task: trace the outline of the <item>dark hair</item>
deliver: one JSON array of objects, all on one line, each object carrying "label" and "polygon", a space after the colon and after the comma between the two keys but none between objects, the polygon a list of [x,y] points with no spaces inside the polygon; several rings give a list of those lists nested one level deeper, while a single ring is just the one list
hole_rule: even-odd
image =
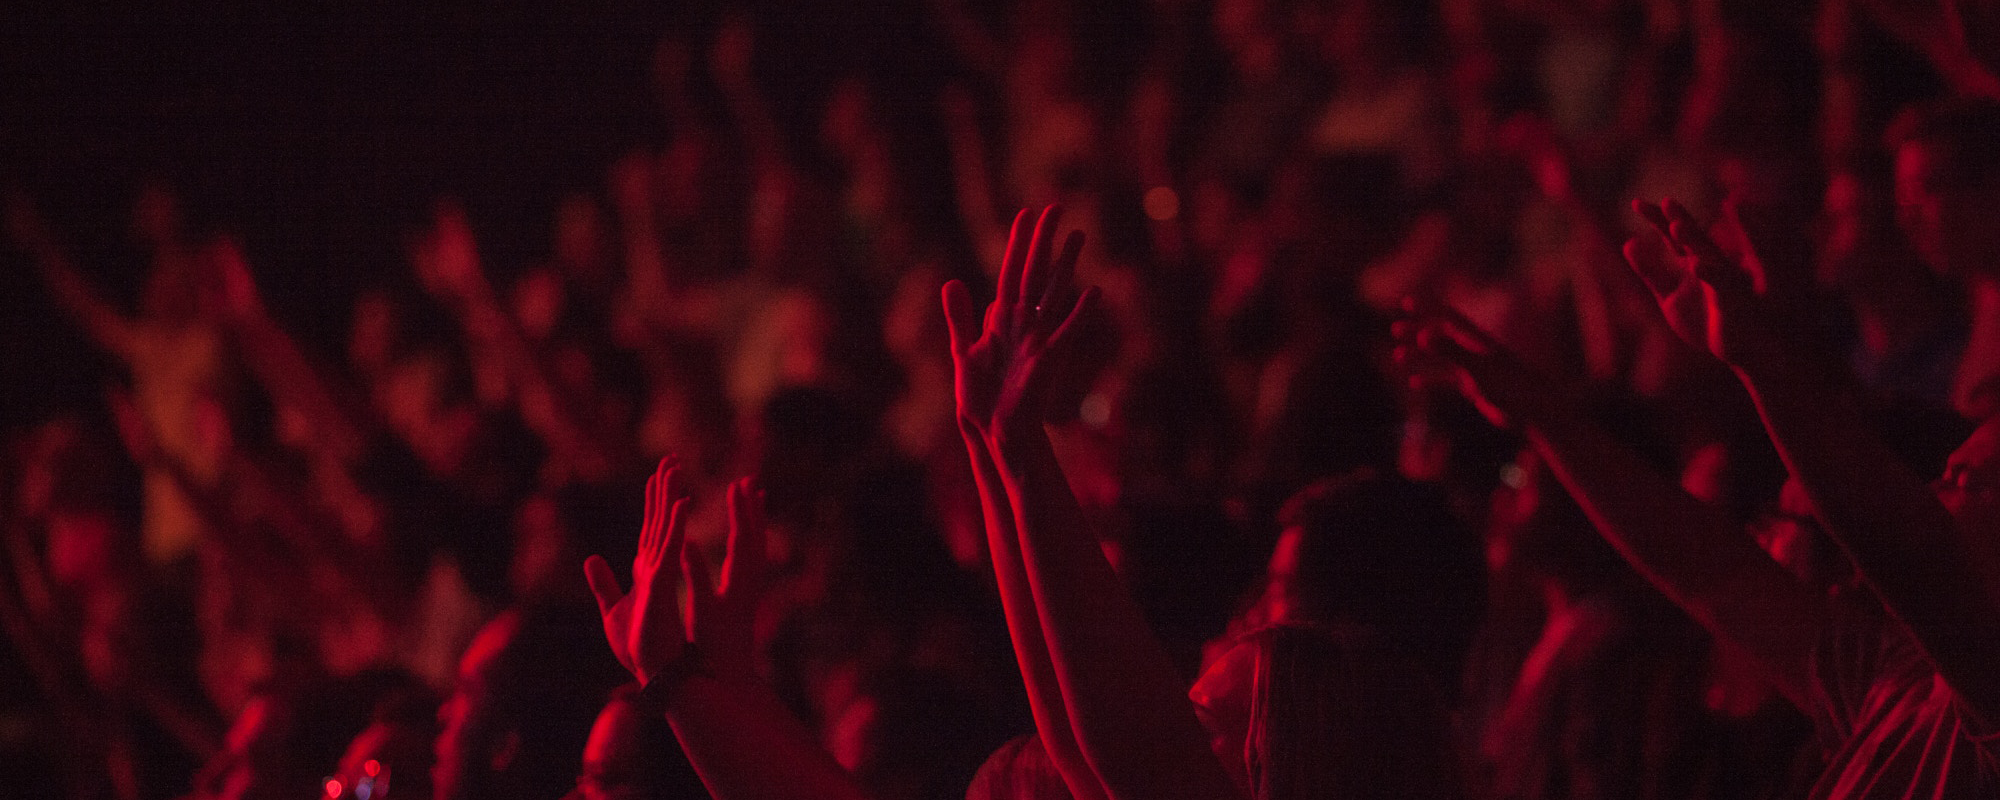
[{"label": "dark hair", "polygon": [[1296,590],[1299,606],[1308,619],[1358,625],[1375,631],[1431,665],[1437,678],[1456,674],[1479,618],[1484,577],[1483,557],[1477,538],[1451,513],[1442,490],[1364,468],[1316,482],[1289,499],[1278,516],[1283,527],[1299,529]]},{"label": "dark hair", "polygon": [[993,752],[979,768],[965,794],[966,800],[1071,800],[1073,796],[1036,734],[1030,733],[1009,740]]},{"label": "dark hair", "polygon": [[1246,769],[1255,800],[1299,800],[1332,796],[1360,798],[1452,797],[1458,784],[1448,740],[1448,716],[1435,684],[1374,633],[1361,628],[1278,625],[1247,634],[1238,645],[1258,648],[1245,749]]}]

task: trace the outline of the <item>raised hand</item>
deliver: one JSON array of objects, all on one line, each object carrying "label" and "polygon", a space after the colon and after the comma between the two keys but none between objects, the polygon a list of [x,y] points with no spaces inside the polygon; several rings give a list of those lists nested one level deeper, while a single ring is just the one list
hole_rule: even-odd
[{"label": "raised hand", "polygon": [[995,297],[982,318],[975,317],[969,294],[961,282],[948,282],[942,291],[953,353],[956,394],[961,422],[990,434],[1017,430],[1044,422],[1073,333],[1097,305],[1095,288],[1076,292],[1072,274],[1085,237],[1079,232],[1070,232],[1058,254],[1053,245],[1062,213],[1058,206],[1044,208],[1030,235],[1026,209],[1017,214],[998,278]]},{"label": "raised hand", "polygon": [[708,671],[718,677],[748,678],[755,675],[755,619],[767,569],[763,491],[754,478],[742,478],[729,485],[726,497],[729,520],[727,551],[721,570],[720,584],[714,583],[702,555],[691,549],[682,549],[682,560],[691,590],[690,628]]},{"label": "raised hand", "polygon": [[647,486],[638,552],[632,565],[633,588],[629,595],[621,590],[606,560],[594,554],[584,564],[587,581],[599,607],[608,643],[617,659],[642,685],[676,664],[686,648],[686,633],[678,610],[676,575],[684,545],[688,499],[674,457],[663,458]]},{"label": "raised hand", "polygon": [[479,259],[476,242],[465,211],[455,203],[443,202],[436,209],[433,228],[417,242],[411,256],[421,281],[430,292],[460,297],[485,290],[485,281]]},{"label": "raised hand", "polygon": [[1757,294],[1755,277],[1737,260],[1728,256],[1686,209],[1670,199],[1658,205],[1635,201],[1634,209],[1656,229],[1659,238],[1636,238],[1625,243],[1624,257],[1653,294],[1670,327],[1690,345],[1710,353],[1733,367],[1758,367],[1787,357],[1770,326],[1771,320]]},{"label": "raised hand", "polygon": [[1522,424],[1524,418],[1559,412],[1557,405],[1583,394],[1581,390],[1564,390],[1559,380],[1538,373],[1469,320],[1451,308],[1435,302],[1420,302],[1412,298],[1404,302],[1404,316],[1391,327],[1397,343],[1394,357],[1414,382],[1450,385],[1468,399],[1495,425],[1506,427]]},{"label": "raised hand", "polygon": [[240,244],[233,239],[221,238],[205,248],[201,254],[204,265],[209,269],[210,291],[214,292],[219,307],[234,319],[257,319],[267,316],[263,302]]}]

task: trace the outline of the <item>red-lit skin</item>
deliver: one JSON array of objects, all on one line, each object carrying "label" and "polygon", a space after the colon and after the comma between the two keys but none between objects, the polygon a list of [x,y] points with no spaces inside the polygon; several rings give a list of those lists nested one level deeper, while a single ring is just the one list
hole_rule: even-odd
[{"label": "red-lit skin", "polygon": [[435,763],[432,769],[432,779],[438,797],[457,797],[472,776],[486,770],[503,767],[510,756],[507,745],[510,732],[496,729],[488,717],[482,677],[487,666],[504,648],[519,626],[519,617],[505,613],[480,630],[461,658],[458,679],[452,695],[439,709],[438,718],[442,729],[435,743]]},{"label": "red-lit skin", "polygon": [[1259,649],[1253,642],[1245,640],[1232,646],[1210,664],[1187,693],[1204,728],[1209,734],[1210,748],[1237,786],[1247,793],[1249,789],[1246,752]]},{"label": "red-lit skin", "polygon": [[257,800],[261,798],[283,796],[285,787],[267,786],[272,761],[282,755],[274,751],[285,724],[274,705],[264,697],[253,697],[237,714],[228,732],[222,754],[211,760],[196,777],[194,797],[204,800]]},{"label": "red-lit skin", "polygon": [[429,774],[434,755],[432,741],[426,736],[427,732],[400,728],[388,722],[373,722],[352,740],[342,757],[334,776],[351,791],[366,780],[372,788],[368,800],[392,800],[396,798],[430,798]]},{"label": "red-lit skin", "polygon": [[645,787],[633,784],[629,777],[655,755],[638,750],[641,739],[639,731],[643,721],[635,707],[628,702],[612,702],[605,707],[594,723],[582,755],[583,766],[577,787],[585,800],[641,800]]},{"label": "red-lit skin", "polygon": [[[1827,370],[1810,362],[1813,353],[1789,342],[1790,330],[1772,313],[1769,301],[1753,292],[1743,266],[1721,253],[1691,216],[1670,201],[1660,208],[1642,207],[1675,255],[1649,261],[1628,245],[1628,255],[1682,339],[1705,348],[1733,369],[1757,406],[1771,440],[1829,535],[1842,544],[1865,584],[1927,654],[1967,714],[1986,720],[2000,719],[2000,687],[1989,667],[2000,655],[2000,539],[1988,476],[1995,469],[1995,422],[1989,420],[1953,454],[1946,472],[1948,492],[1942,495],[1908,470],[1870,430],[1847,388]],[[1960,213],[1950,197],[1917,198],[1919,250],[1949,259],[2000,254],[2000,235]],[[1918,178],[1919,190],[1937,187],[1924,179],[1929,155],[1918,149],[1899,164],[1899,178]],[[1981,231],[1924,228],[1981,227]]]},{"label": "red-lit skin", "polygon": [[1241,796],[1242,790],[1210,751],[1207,737],[1166,656],[1098,548],[1044,429],[1056,397],[1075,391],[1072,364],[1086,356],[1068,335],[1078,321],[1097,313],[1094,291],[1077,292],[1070,282],[1083,238],[1073,233],[1057,248],[1060,211],[1050,206],[1030,229],[1027,211],[1018,215],[999,275],[996,301],[980,316],[962,283],[946,284],[944,299],[951,332],[959,413],[987,516],[996,576],[1041,739],[1073,794],[1079,797],[1212,798]]},{"label": "red-lit skin", "polygon": [[2000,227],[1992,224],[1994,209],[2000,207],[2000,189],[1955,186],[1939,154],[1920,141],[1904,145],[1896,154],[1896,195],[1899,223],[1919,254],[1934,271],[1953,278],[1991,282],[2000,278]]},{"label": "red-lit skin", "polygon": [[[691,643],[700,651],[699,668],[692,674],[668,678],[665,715],[691,764],[715,800],[761,800],[807,796],[837,800],[863,800],[862,790],[756,675],[749,656],[754,652],[752,621],[762,587],[765,526],[762,492],[751,478],[740,479],[729,486],[727,501],[730,530],[720,581],[714,581],[699,552],[684,549],[687,499],[677,477],[677,461],[663,458],[648,486],[631,593],[623,590],[603,557],[590,556],[584,573],[599,606],[607,640],[616,658],[644,685],[672,671]],[[685,619],[678,604],[679,579],[687,579],[692,602]]]}]

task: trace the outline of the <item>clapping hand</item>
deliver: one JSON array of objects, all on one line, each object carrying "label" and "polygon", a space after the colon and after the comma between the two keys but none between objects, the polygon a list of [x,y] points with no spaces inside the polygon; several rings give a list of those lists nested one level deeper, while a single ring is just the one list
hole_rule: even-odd
[{"label": "clapping hand", "polygon": [[[696,671],[719,677],[745,677],[754,674],[754,617],[765,571],[763,495],[752,478],[732,482],[727,494],[730,530],[720,585],[714,583],[700,553],[687,549],[685,532],[690,500],[676,458],[663,459],[648,483],[638,549],[632,568],[633,586],[629,594],[621,589],[607,561],[599,555],[585,561],[585,575],[598,604],[607,640],[620,663],[643,685],[664,674]],[[684,621],[677,598],[680,575],[685,575],[692,590],[688,619]]]}]

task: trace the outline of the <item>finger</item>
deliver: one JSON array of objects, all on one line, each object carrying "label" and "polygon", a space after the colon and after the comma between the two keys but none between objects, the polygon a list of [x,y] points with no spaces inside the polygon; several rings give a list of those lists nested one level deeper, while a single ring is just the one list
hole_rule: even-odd
[{"label": "finger", "polygon": [[1655,230],[1662,239],[1672,244],[1671,236],[1669,230],[1670,223],[1661,205],[1635,199],[1632,204],[1633,210]]},{"label": "finger", "polygon": [[1063,212],[1061,205],[1051,204],[1043,209],[1036,224],[1032,241],[1022,275],[1022,284],[1016,301],[1029,308],[1039,300],[1050,281],[1050,266],[1055,245],[1055,239]]},{"label": "finger", "polygon": [[1628,240],[1622,250],[1625,260],[1657,300],[1663,300],[1677,289],[1682,281],[1682,272],[1666,262],[1663,242],[1659,239],[1641,236]]},{"label": "finger", "polygon": [[664,567],[679,558],[685,546],[685,527],[689,515],[690,499],[682,498],[674,501],[667,526],[666,541],[653,565],[660,574],[669,573]]},{"label": "finger", "polygon": [[1654,227],[1663,230],[1666,224],[1666,219],[1660,205],[1641,199],[1634,199],[1631,204],[1632,210]]},{"label": "finger", "polygon": [[1086,237],[1081,231],[1072,231],[1065,239],[1061,253],[1050,263],[1049,278],[1038,298],[1035,308],[1052,316],[1055,309],[1063,308],[1073,291],[1075,267]]},{"label": "finger", "polygon": [[960,280],[950,280],[944,286],[942,292],[943,309],[950,339],[951,352],[956,356],[964,354],[978,337],[977,322],[968,290]]},{"label": "finger", "polygon": [[1011,229],[1008,244],[996,285],[995,302],[989,309],[988,325],[993,326],[999,322],[991,317],[1008,305],[1007,300],[1018,295],[1023,273],[1028,260],[1031,243],[1029,231],[1029,210],[1024,208],[1017,213]]},{"label": "finger", "polygon": [[1686,250],[1694,255],[1694,274],[1701,281],[1732,297],[1754,294],[1754,282],[1738,263],[1723,252],[1717,243],[1696,225],[1692,219],[1675,219],[1672,225],[1673,234]]},{"label": "finger", "polygon": [[1669,197],[1660,207],[1669,223],[1667,230],[1670,238],[1680,249],[1682,253],[1694,256],[1697,260],[1697,271],[1703,268],[1699,261],[1709,261],[1724,264],[1732,261],[1709,234],[1707,229],[1688,209]]},{"label": "finger", "polygon": [[730,526],[726,553],[721,576],[721,591],[726,593],[753,586],[754,582],[760,578],[763,566],[765,525],[762,510],[762,495],[753,478],[746,477],[732,484],[728,495]]},{"label": "finger", "polygon": [[601,616],[609,616],[616,605],[623,597],[623,593],[611,568],[604,558],[596,554],[587,558],[584,564],[584,570],[587,583],[597,603]]},{"label": "finger", "polygon": [[648,479],[644,494],[644,502],[638,548],[639,553],[644,554],[653,551],[664,525],[663,518],[664,511],[659,490],[663,477],[661,473],[665,466],[664,459],[657,470]]},{"label": "finger", "polygon": [[1095,286],[1085,289],[1070,312],[1060,325],[1048,337],[1049,346],[1053,347],[1066,340],[1072,330],[1083,325],[1080,321],[1088,319],[1095,311],[1100,302],[1100,293]]},{"label": "finger", "polygon": [[1427,319],[1434,325],[1470,351],[1490,352],[1502,349],[1500,342],[1485,330],[1457,309],[1443,302],[1435,302],[1429,305]]}]

